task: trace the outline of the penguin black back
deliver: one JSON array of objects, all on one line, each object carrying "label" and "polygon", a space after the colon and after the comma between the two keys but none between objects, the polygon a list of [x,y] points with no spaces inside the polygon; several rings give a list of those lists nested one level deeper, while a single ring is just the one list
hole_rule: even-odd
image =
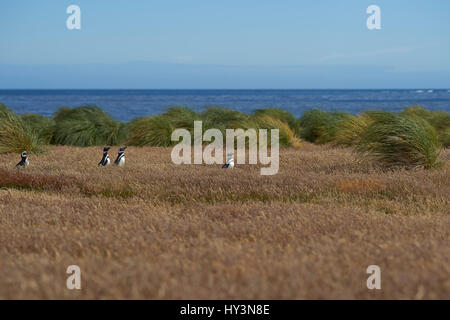
[{"label": "penguin black back", "polygon": [[121,146],[118,151],[118,155],[115,161],[114,162],[115,165],[120,166],[124,166],[125,162],[125,157],[124,153],[126,148],[128,148],[125,146]]},{"label": "penguin black back", "polygon": [[101,160],[98,164],[98,166],[106,166],[110,164],[110,160],[109,157],[108,152],[110,148],[111,147],[104,147],[103,152],[103,156]]},{"label": "penguin black back", "polygon": [[23,151],[21,154],[21,161],[15,166],[18,168],[23,168],[27,167],[29,163],[28,154],[26,151]]}]

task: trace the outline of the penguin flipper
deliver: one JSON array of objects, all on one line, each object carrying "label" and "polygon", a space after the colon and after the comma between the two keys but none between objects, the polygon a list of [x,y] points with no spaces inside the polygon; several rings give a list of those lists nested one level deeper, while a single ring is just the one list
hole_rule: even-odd
[{"label": "penguin flipper", "polygon": [[107,154],[105,155],[104,155],[98,165],[99,166],[105,166],[109,164],[109,158]]}]

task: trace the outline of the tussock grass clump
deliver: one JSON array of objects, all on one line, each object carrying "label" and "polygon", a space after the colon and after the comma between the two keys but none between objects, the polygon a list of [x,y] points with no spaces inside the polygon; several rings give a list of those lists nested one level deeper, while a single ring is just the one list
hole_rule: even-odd
[{"label": "tussock grass clump", "polygon": [[20,153],[25,150],[29,152],[38,153],[43,152],[42,146],[42,142],[38,134],[28,127],[24,121],[5,106],[0,103],[0,153]]},{"label": "tussock grass clump", "polygon": [[358,145],[361,137],[363,133],[372,122],[370,118],[367,114],[363,114],[357,116],[351,115],[346,119],[341,121],[338,125],[338,128],[335,135],[334,144],[344,146],[351,146]]},{"label": "tussock grass clump", "polygon": [[271,140],[270,135],[270,129],[279,129],[279,145],[285,147],[294,147],[298,148],[301,144],[301,140],[295,135],[293,131],[287,123],[281,120],[273,118],[267,115],[261,115],[255,117],[255,122],[258,129],[268,129],[268,143],[270,144]]},{"label": "tussock grass clump", "polygon": [[173,127],[178,128],[183,128],[188,130],[192,132],[193,131],[194,121],[198,120],[202,120],[201,115],[186,107],[172,107],[168,109],[167,108],[166,112],[161,115],[163,118],[170,122]]},{"label": "tussock grass clump", "polygon": [[[296,137],[289,125],[285,122],[260,113],[252,116],[232,110],[216,107],[209,107],[201,114],[196,113],[186,108],[176,107],[168,109],[165,113],[160,115],[141,118],[132,121],[127,125],[130,132],[129,138],[126,144],[137,146],[171,146],[178,142],[171,142],[171,135],[174,130],[178,128],[183,128],[190,131],[193,139],[194,139],[193,133],[194,121],[199,120],[203,121],[203,131],[212,128],[221,130],[224,140],[226,136],[226,129],[241,129],[245,130],[250,129],[279,129],[280,146],[300,146],[300,139]],[[270,143],[270,135],[267,142]]]},{"label": "tussock grass clump", "polygon": [[422,167],[428,169],[436,166],[438,157],[440,152],[440,146],[437,133],[433,127],[426,121],[417,117],[410,117],[389,112],[373,111],[368,113],[372,122],[368,126],[363,132],[356,149],[386,167]]},{"label": "tussock grass clump", "polygon": [[108,145],[119,145],[124,139],[125,135],[124,124],[113,119],[97,106],[85,106],[76,108],[68,108],[64,107],[58,110],[54,117],[56,124],[52,142],[54,144],[80,146]]},{"label": "tussock grass clump", "polygon": [[442,111],[433,111],[427,110],[419,106],[414,106],[406,108],[401,113],[405,115],[418,117],[427,120],[436,130],[439,136],[440,141],[444,147],[450,147],[450,113]]},{"label": "tussock grass clump", "polygon": [[[379,118],[380,112],[366,112],[357,116],[341,112],[328,112],[317,109],[306,111],[299,120],[288,112],[278,108],[256,109],[253,114],[246,114],[235,110],[214,106],[207,106],[203,112],[198,113],[186,107],[176,106],[168,109],[160,115],[137,118],[125,124],[113,119],[101,109],[95,106],[87,106],[75,108],[61,107],[52,118],[31,114],[18,116],[0,104],[1,126],[2,152],[38,151],[40,144],[49,144],[83,146],[127,144],[137,146],[173,146],[176,142],[171,142],[171,133],[178,128],[188,129],[193,140],[194,121],[203,121],[203,131],[213,128],[220,130],[225,139],[227,129],[279,129],[280,137],[280,146],[299,146],[302,139],[317,144],[331,144],[343,146],[357,146],[361,150],[370,147],[362,145],[361,138],[373,122],[372,114]],[[427,122],[436,130],[440,143],[446,147],[450,146],[450,114],[442,111],[430,111],[418,106],[412,106],[404,109],[399,115],[406,119],[417,119],[416,123]],[[391,136],[398,133],[401,131],[392,131]],[[405,137],[397,137],[399,141]],[[423,128],[427,127],[424,123]]]},{"label": "tussock grass clump", "polygon": [[170,146],[174,143],[171,140],[171,134],[175,128],[168,119],[162,116],[152,116],[135,119],[131,121],[128,125],[128,129],[130,130],[129,137],[127,141],[127,145],[138,146]]},{"label": "tussock grass clump", "polygon": [[267,108],[265,109],[259,109],[254,112],[255,117],[256,116],[268,116],[274,119],[276,119],[284,122],[288,124],[290,128],[297,137],[300,137],[300,124],[299,119],[295,118],[292,114],[287,111],[277,108]]},{"label": "tussock grass clump", "polygon": [[215,128],[221,130],[224,135],[226,129],[235,129],[240,128],[244,129],[252,127],[250,117],[249,115],[233,110],[214,106],[210,106],[205,109],[201,114],[205,130],[211,128]]},{"label": "tussock grass clump", "polygon": [[133,120],[128,124],[129,136],[127,142],[128,145],[139,146],[170,146],[174,144],[171,140],[171,134],[175,129],[182,128],[190,131],[193,135],[194,121],[201,120],[201,115],[185,107],[172,107],[162,114],[157,116],[153,116],[138,118]]},{"label": "tussock grass clump", "polygon": [[55,126],[55,121],[51,118],[36,114],[26,114],[21,117],[24,123],[33,131],[37,134],[42,143],[46,144],[50,144],[54,134]]},{"label": "tussock grass clump", "polygon": [[337,132],[339,127],[339,123],[344,120],[348,119],[351,115],[347,113],[337,112],[326,112],[318,109],[314,109],[304,113],[300,119],[299,124],[301,128],[300,133],[301,133],[301,137],[307,141],[315,143],[322,144],[328,143],[334,141]]}]

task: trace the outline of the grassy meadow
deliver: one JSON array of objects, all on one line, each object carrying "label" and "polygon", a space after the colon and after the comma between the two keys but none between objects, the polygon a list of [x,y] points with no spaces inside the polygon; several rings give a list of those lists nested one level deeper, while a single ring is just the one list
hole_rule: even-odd
[{"label": "grassy meadow", "polygon": [[[210,108],[199,114],[185,108],[173,108],[161,115],[136,119],[127,124],[115,121],[98,108],[62,108],[52,119],[34,115],[18,116],[0,105],[0,299],[122,299],[450,299],[450,183],[449,114],[413,107],[396,114],[371,111],[358,115],[311,110],[299,118],[277,109],[259,110],[250,115],[219,108]],[[279,173],[272,176],[260,176],[260,165],[238,165],[234,170],[221,170],[219,165],[176,165],[171,162],[170,133],[173,128],[192,128],[192,121],[199,119],[209,128],[279,128],[281,141]],[[127,144],[125,167],[98,167],[103,145]],[[81,266],[82,290],[68,290],[66,268],[73,264]],[[381,266],[381,290],[368,290],[366,268],[373,264]],[[24,170],[14,169],[23,148],[31,151],[29,167]]]}]

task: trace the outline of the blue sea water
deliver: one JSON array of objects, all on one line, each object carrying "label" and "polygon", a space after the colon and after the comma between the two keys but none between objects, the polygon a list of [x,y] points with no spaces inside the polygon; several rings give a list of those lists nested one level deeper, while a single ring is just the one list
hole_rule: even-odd
[{"label": "blue sea water", "polygon": [[356,114],[362,111],[371,109],[391,111],[399,111],[407,106],[419,105],[432,110],[441,110],[450,112],[450,90],[416,89],[408,90],[0,90],[0,101],[18,114],[33,113],[50,116],[61,106],[75,107],[85,105],[96,105],[100,107],[117,120],[128,121],[137,117],[162,113],[167,108],[173,106],[186,106],[198,111],[209,105],[221,106],[248,113],[260,108],[273,107],[281,108],[290,112],[296,116],[300,116],[304,111],[314,108],[330,111],[343,111]]}]

